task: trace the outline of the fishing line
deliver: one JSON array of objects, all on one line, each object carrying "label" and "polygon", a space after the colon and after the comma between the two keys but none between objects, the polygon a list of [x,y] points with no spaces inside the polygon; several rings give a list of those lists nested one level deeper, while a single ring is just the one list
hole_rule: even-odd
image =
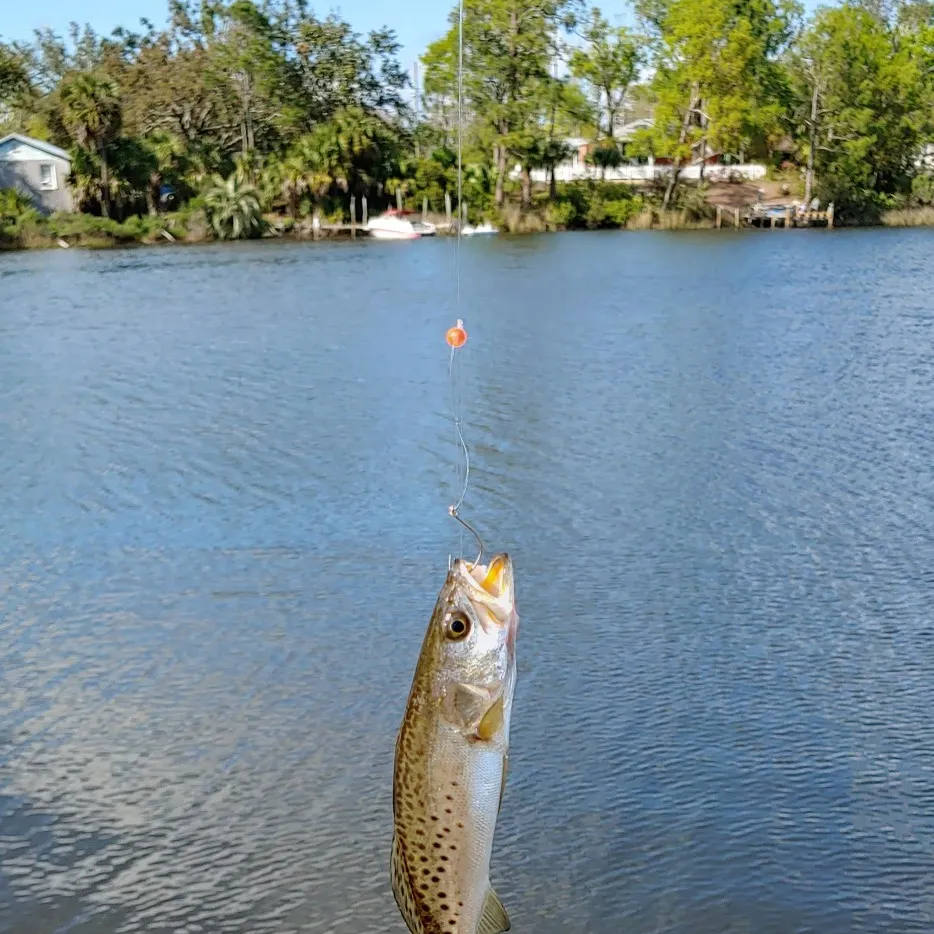
[{"label": "fishing line", "polygon": [[[484,548],[483,541],[475,529],[458,514],[468,491],[470,474],[470,455],[463,433],[460,412],[460,400],[457,392],[458,384],[455,374],[455,358],[458,350],[466,343],[467,335],[460,317],[461,307],[461,243],[463,220],[463,110],[464,0],[459,0],[458,15],[457,121],[457,210],[458,214],[456,226],[455,257],[456,307],[458,316],[456,326],[448,331],[447,339],[451,349],[449,361],[449,378],[452,412],[457,444],[464,457],[463,483],[457,502],[449,506],[449,513],[459,524],[459,553],[463,552],[465,529],[473,535],[477,542],[479,550],[475,565],[482,559]],[[460,481],[460,464],[455,467],[456,480]],[[453,563],[449,556],[449,567]]]}]

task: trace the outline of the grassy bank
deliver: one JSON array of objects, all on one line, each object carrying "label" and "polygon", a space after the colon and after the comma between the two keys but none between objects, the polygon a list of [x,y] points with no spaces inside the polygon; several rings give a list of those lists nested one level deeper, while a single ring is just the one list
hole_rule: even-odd
[{"label": "grassy bank", "polygon": [[[523,209],[516,203],[508,203],[503,210],[487,212],[471,220],[491,219],[506,233],[520,234],[573,230],[687,230],[714,229],[716,224],[717,205],[707,200],[705,190],[684,185],[674,210],[662,210],[659,192],[637,191],[623,185],[595,181],[559,185],[553,198],[546,192],[536,193],[531,209]],[[200,243],[221,239],[209,212],[196,201],[178,212],[149,216],[132,216],[121,222],[85,214],[56,214],[46,218],[19,199],[5,199],[0,191],[0,249],[35,249],[67,246],[96,249],[137,244]],[[311,217],[293,218],[269,213],[243,234],[252,237],[304,240],[313,238]],[[883,212],[876,222],[891,227],[934,226],[934,206],[915,206]],[[733,229],[733,211],[723,211],[723,228]],[[347,223],[339,211],[322,219],[326,222]]]},{"label": "grassy bank", "polygon": [[934,207],[926,206],[890,210],[883,213],[881,219],[882,225],[893,227],[934,227]]}]

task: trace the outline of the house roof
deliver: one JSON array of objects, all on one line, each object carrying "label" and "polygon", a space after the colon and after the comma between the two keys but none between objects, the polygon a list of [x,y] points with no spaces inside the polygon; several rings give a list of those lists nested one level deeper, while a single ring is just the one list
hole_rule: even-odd
[{"label": "house roof", "polygon": [[[25,135],[17,133],[12,133],[0,138],[0,148],[9,142],[14,141],[38,150],[44,154],[56,157],[71,162],[71,157],[68,152],[45,141],[35,139]],[[2,154],[0,154],[0,159],[2,159]]]},{"label": "house roof", "polygon": [[626,139],[632,136],[638,129],[650,128],[654,125],[654,121],[652,117],[642,117],[625,124],[619,127],[616,132],[617,138]]}]

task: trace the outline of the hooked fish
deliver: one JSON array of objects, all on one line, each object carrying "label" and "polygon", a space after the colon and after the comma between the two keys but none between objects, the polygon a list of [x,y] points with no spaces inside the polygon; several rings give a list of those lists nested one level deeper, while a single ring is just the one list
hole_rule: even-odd
[{"label": "hooked fish", "polygon": [[391,860],[391,881],[395,899],[411,934],[501,934],[511,928],[507,912],[489,883],[489,867],[495,827],[506,781],[510,719],[516,677],[515,652],[518,619],[515,606],[513,568],[509,555],[499,554],[485,567],[458,559],[448,573],[425,634],[396,747],[393,787],[394,831]]}]

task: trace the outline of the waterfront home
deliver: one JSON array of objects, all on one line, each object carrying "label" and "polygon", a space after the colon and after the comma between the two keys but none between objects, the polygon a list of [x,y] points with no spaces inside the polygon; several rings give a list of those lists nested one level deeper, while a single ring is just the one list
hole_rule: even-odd
[{"label": "waterfront home", "polygon": [[[640,130],[651,128],[653,122],[651,117],[644,117],[618,127],[614,139],[623,145],[623,164],[618,167],[603,169],[591,163],[590,155],[601,143],[579,137],[564,139],[571,155],[555,167],[556,181],[563,182],[596,179],[623,182],[645,182],[670,174],[672,160],[664,158],[627,156],[625,146]],[[766,166],[755,163],[742,163],[714,150],[703,142],[697,142],[693,148],[692,161],[681,168],[681,177],[685,179],[699,179],[702,165],[704,176],[712,181],[730,179],[760,179],[766,176]],[[534,183],[544,183],[549,179],[546,169],[536,169],[531,172]],[[512,174],[518,177],[518,167]]]},{"label": "waterfront home", "polygon": [[39,210],[46,214],[58,211],[71,211],[74,207],[74,200],[67,181],[71,170],[71,158],[67,152],[47,142],[16,133],[0,137],[0,188],[11,188],[19,190],[28,196]]}]

